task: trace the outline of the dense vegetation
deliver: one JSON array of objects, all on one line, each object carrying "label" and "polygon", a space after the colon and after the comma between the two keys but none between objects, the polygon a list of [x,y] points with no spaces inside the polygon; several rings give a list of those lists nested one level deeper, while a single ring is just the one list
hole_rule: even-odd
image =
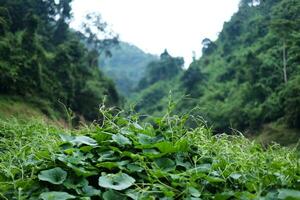
[{"label": "dense vegetation", "polygon": [[[45,1],[41,0],[34,1],[30,0],[21,1],[19,0],[0,0],[0,94],[21,96],[25,99],[35,99],[37,105],[45,107],[47,106],[61,110],[62,104],[70,108],[79,115],[89,120],[93,120],[97,118],[97,109],[99,105],[107,95],[107,101],[110,106],[119,105],[119,97],[112,81],[108,80],[101,72],[98,67],[97,59],[99,55],[95,48],[99,48],[104,49],[111,44],[115,42],[115,37],[106,37],[105,40],[98,40],[93,33],[90,27],[86,26],[84,34],[76,32],[70,29],[68,24],[71,17],[71,0],[62,0],[58,1],[50,0]],[[90,15],[89,19],[98,22],[100,30],[105,33],[105,24]],[[87,41],[84,43],[94,42],[94,46],[90,45],[87,49],[80,41]]]},{"label": "dense vegetation", "polygon": [[120,42],[119,45],[110,49],[112,56],[110,57],[103,55],[99,58],[100,68],[104,73],[115,81],[118,92],[123,96],[127,97],[131,96],[137,86],[139,81],[144,77],[147,65],[151,62],[159,59],[155,56],[144,52],[135,46],[124,42]]},{"label": "dense vegetation", "polygon": [[214,135],[200,123],[196,129],[186,129],[184,125],[189,115],[183,117],[166,115],[162,118],[152,118],[152,123],[139,123],[138,116],[121,117],[122,113],[113,117],[109,112],[102,110],[105,119],[102,124],[93,124],[74,131],[66,130],[47,125],[42,121],[35,119],[28,122],[13,120],[0,120],[1,147],[0,158],[0,199],[41,199],[46,200],[87,199],[103,199],[107,200],[124,199],[143,199],[147,200],[156,199],[184,199],[188,200],[213,199],[221,200],[232,199],[262,199],[266,200],[293,199],[300,199],[299,170],[299,156],[294,149],[286,149],[274,144],[266,149],[240,135]]},{"label": "dense vegetation", "polygon": [[[177,57],[173,57],[165,50],[160,56],[159,60],[151,62],[147,65],[144,78],[140,80],[133,94],[128,102],[128,106],[132,106],[132,104],[136,103],[135,110],[142,114],[146,114],[160,115],[166,111],[167,106],[170,99],[166,98],[170,96],[170,91],[174,90],[174,86],[177,85],[183,72],[182,68],[184,63],[183,58]],[[174,94],[178,95],[180,93],[177,89]],[[171,97],[174,98],[174,96]]]},{"label": "dense vegetation", "polygon": [[[203,55],[200,59],[193,62],[177,83],[173,81],[172,86],[175,99],[181,96],[185,96],[177,106],[177,112],[185,112],[196,107],[195,113],[203,117],[219,132],[230,131],[230,128],[254,131],[261,128],[265,124],[272,123],[281,124],[288,128],[300,129],[300,121],[300,15],[300,1],[294,0],[263,0],[259,1],[243,0],[240,4],[239,10],[230,21],[226,22],[216,41],[212,41],[208,39],[203,40]],[[156,88],[165,88],[165,94],[169,88],[164,87],[165,81],[161,83],[151,90],[147,89],[142,93],[147,94],[147,99],[153,99],[152,106],[158,108],[154,110],[147,110],[148,105],[144,106],[148,114],[158,113],[161,102],[165,102],[168,96],[157,98]],[[147,79],[151,79],[151,74],[147,74]]]}]

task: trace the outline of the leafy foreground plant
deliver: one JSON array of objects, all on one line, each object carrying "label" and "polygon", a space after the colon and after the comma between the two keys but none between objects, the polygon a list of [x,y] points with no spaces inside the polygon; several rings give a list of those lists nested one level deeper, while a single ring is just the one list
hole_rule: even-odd
[{"label": "leafy foreground plant", "polygon": [[53,162],[48,164],[45,168],[36,173],[35,184],[39,185],[22,192],[22,199],[64,200],[71,199],[80,199],[84,200],[93,199],[117,200],[128,199],[144,200],[159,199],[184,199],[188,200],[207,199],[216,199],[220,200],[233,199],[300,199],[300,175],[299,158],[295,149],[282,148],[277,145],[271,146],[267,149],[263,149],[259,144],[252,142],[241,136],[218,135],[213,136],[209,130],[203,126],[191,130],[183,127],[188,117],[168,116],[158,119],[154,119],[152,123],[138,124],[137,117],[125,118],[104,113],[105,118],[102,125],[94,124],[73,132],[72,135],[61,134],[60,150],[54,155]]},{"label": "leafy foreground plant", "polygon": [[55,153],[59,150],[59,138],[58,133],[62,131],[57,127],[47,124],[43,120],[37,119],[30,119],[22,120],[13,118],[6,120],[0,119],[0,199],[26,199],[30,194],[25,195],[24,192],[40,187],[36,180],[36,174],[41,170],[52,164],[55,157]]}]

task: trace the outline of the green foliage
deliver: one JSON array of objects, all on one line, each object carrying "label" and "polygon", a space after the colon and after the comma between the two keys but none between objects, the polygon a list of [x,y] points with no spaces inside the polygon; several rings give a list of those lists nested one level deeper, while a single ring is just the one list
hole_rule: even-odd
[{"label": "green foliage", "polygon": [[[255,132],[265,124],[273,122],[280,122],[285,124],[288,129],[299,128],[299,89],[300,43],[299,20],[300,6],[299,1],[292,0],[260,1],[241,1],[238,12],[234,14],[230,21],[225,23],[218,39],[214,41],[203,39],[203,55],[199,60],[195,60],[185,72],[177,80],[172,77],[161,78],[163,73],[153,67],[153,74],[150,65],[148,73],[140,84],[143,89],[134,99],[142,103],[137,104],[137,111],[150,115],[164,112],[162,104],[167,105],[168,90],[172,89],[173,95],[176,100],[180,100],[176,107],[176,112],[187,112],[196,107],[194,114],[203,117],[209,124],[213,126],[216,132],[229,132],[233,129],[244,130]],[[163,71],[163,64],[157,62],[153,64]],[[173,68],[170,67],[166,69],[172,73]],[[284,67],[284,61],[286,61],[286,71]],[[188,98],[179,98],[184,96]]]},{"label": "green foliage", "polygon": [[57,151],[59,139],[58,134],[62,130],[52,125],[48,125],[41,119],[35,116],[35,119],[18,120],[13,118],[0,119],[0,195],[0,199],[13,199],[13,197],[20,197],[17,199],[24,199],[21,194],[22,190],[26,190],[37,187],[36,183],[37,173],[46,167],[51,163],[55,152]]},{"label": "green foliage", "polygon": [[120,173],[116,174],[109,174],[99,177],[99,186],[105,188],[116,190],[124,190],[128,188],[134,184],[135,180],[135,179],[124,173]]},{"label": "green foliage", "polygon": [[65,171],[58,167],[52,169],[41,171],[40,174],[38,176],[39,180],[44,181],[50,182],[52,184],[58,184],[56,185],[62,184],[65,180],[67,176],[67,173]]},{"label": "green foliage", "polygon": [[290,127],[293,127],[300,128],[300,87],[299,89],[300,81],[300,77],[295,77],[295,79],[289,81],[286,86],[282,89],[280,93],[281,103],[284,109],[285,115],[285,119]]},{"label": "green foliage", "polygon": [[146,115],[153,114],[156,116],[161,115],[166,111],[165,109],[168,104],[169,99],[165,98],[174,92],[177,95],[172,98],[179,98],[181,94],[180,88],[178,83],[183,72],[182,68],[184,63],[183,59],[179,57],[171,57],[165,49],[165,52],[160,55],[160,60],[149,63],[146,69],[145,75],[143,79],[139,83],[134,94],[130,98],[128,105],[135,104],[135,110],[141,113]]},{"label": "green foliage", "polygon": [[40,197],[41,199],[46,200],[63,200],[74,199],[75,197],[64,192],[45,192],[41,194]]},{"label": "green foliage", "polygon": [[[68,24],[71,16],[71,0],[52,1],[33,1],[1,0],[0,17],[0,94],[21,96],[25,99],[30,99],[34,98],[49,102],[51,106],[62,112],[61,104],[63,104],[88,120],[93,120],[98,118],[98,107],[107,96],[107,105],[112,106],[117,106],[121,102],[113,83],[104,76],[99,69],[97,61],[99,55],[98,51],[86,47],[79,41],[85,41],[89,39],[82,34],[70,29]],[[112,43],[111,38],[107,38],[104,45],[100,46],[104,49]],[[97,40],[97,44],[103,44],[105,42]],[[106,31],[105,26],[102,30],[104,36]]]},{"label": "green foliage", "polygon": [[[48,103],[40,100],[35,99],[27,100],[29,101],[24,101],[24,99],[20,97],[6,96],[0,96],[0,119],[8,119],[13,117],[19,119],[24,120],[28,120],[32,118],[41,118],[53,120],[60,118],[60,115],[54,111]],[[47,115],[43,114],[46,113]]]},{"label": "green foliage", "polygon": [[[240,2],[239,11],[232,17],[230,21],[225,23],[217,41],[212,41],[207,38],[203,40],[203,54],[201,58],[192,62],[189,68],[176,78],[163,74],[164,66],[162,62],[155,62],[150,65],[148,71],[140,85],[143,90],[138,90],[139,94],[132,98],[137,102],[136,110],[146,115],[160,115],[165,112],[164,108],[168,102],[169,90],[172,90],[173,98],[177,100],[175,112],[186,113],[194,108],[193,115],[201,116],[213,126],[215,132],[230,132],[235,129],[242,130],[247,130],[252,133],[257,132],[266,124],[274,122],[280,123],[288,129],[299,129],[299,101],[300,47],[299,17],[300,9],[299,1],[292,0],[260,1],[245,0]],[[167,70],[171,73],[174,68],[167,66]]]},{"label": "green foliage", "polygon": [[[241,135],[223,135],[213,136],[209,130],[200,124],[194,129],[184,128],[189,116],[182,117],[166,115],[161,118],[153,118],[151,123],[145,123],[139,124],[138,116],[124,117],[120,115],[112,116],[108,111],[102,110],[105,119],[101,125],[93,124],[71,132],[71,135],[61,135],[61,141],[57,143],[56,133],[54,134],[55,142],[43,147],[44,151],[30,151],[23,152],[24,158],[29,159],[41,155],[39,162],[34,162],[34,172],[31,165],[16,165],[17,169],[22,166],[23,173],[10,169],[16,174],[12,182],[10,176],[1,175],[0,194],[3,199],[33,199],[37,198],[46,199],[132,199],[236,199],[298,199],[300,187],[298,182],[299,176],[299,156],[296,149],[284,148],[274,145],[264,148],[258,144],[250,141]],[[50,128],[43,124],[32,126],[31,122],[16,128],[14,120],[1,127],[0,132],[8,141],[9,135],[12,130],[18,130],[16,135],[25,131],[25,127],[30,126],[29,133],[26,129],[30,143],[19,146],[21,150],[29,145],[32,149],[36,146],[33,138],[37,137],[36,133],[41,127]],[[0,169],[4,170],[9,161],[0,164]],[[8,153],[0,154],[0,159],[5,160]],[[16,138],[15,144],[24,138]],[[55,146],[55,152],[51,149],[51,145]],[[10,183],[15,187],[7,187]],[[56,144],[60,144],[58,150]],[[9,147],[3,143],[5,148]],[[16,158],[20,159],[17,153]]]},{"label": "green foliage", "polygon": [[146,71],[144,78],[140,81],[137,89],[138,91],[150,86],[159,81],[163,81],[172,79],[178,75],[179,75],[182,70],[183,65],[184,63],[183,58],[178,57],[178,58],[171,57],[168,53],[166,49],[160,56],[160,60],[152,62],[147,66]]}]

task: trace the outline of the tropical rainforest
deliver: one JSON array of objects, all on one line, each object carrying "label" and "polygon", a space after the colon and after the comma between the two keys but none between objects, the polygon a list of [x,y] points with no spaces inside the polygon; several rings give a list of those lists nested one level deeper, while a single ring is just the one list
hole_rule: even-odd
[{"label": "tropical rainforest", "polygon": [[66,200],[70,199],[91,200],[96,199],[119,200],[171,200],[175,199],[196,200],[229,200],[233,199],[252,200],[300,200],[300,152],[299,148],[300,128],[300,0],[240,0],[239,9],[223,27],[216,41],[205,38],[202,43],[202,56],[194,59],[188,68],[184,69],[184,58],[171,56],[166,49],[158,56],[145,53],[136,46],[120,40],[117,33],[113,32],[98,13],[88,13],[79,31],[69,27],[72,19],[72,0],[0,0],[0,199],[9,200]]},{"label": "tropical rainforest", "polygon": [[295,142],[295,136],[299,138],[300,114],[300,70],[299,66],[300,60],[300,2],[292,0],[274,1],[263,0],[265,1],[241,1],[239,11],[225,24],[216,41],[212,41],[207,38],[203,40],[202,58],[194,60],[186,71],[182,70],[182,63],[175,62],[178,58],[169,57],[167,62],[162,54],[161,60],[150,64],[145,78],[141,80],[140,85],[149,85],[145,88],[143,87],[137,88],[139,102],[136,109],[146,114],[159,114],[164,109],[169,97],[168,93],[172,89],[173,97],[176,102],[175,110],[177,113],[188,112],[194,109],[194,113],[200,116],[218,132],[230,132],[234,130],[246,131],[252,133],[256,132],[267,124],[288,129],[293,129],[294,133],[289,136],[288,131],[282,130],[287,133],[282,137],[292,137]]},{"label": "tropical rainforest", "polygon": [[[0,35],[1,39],[0,48],[1,53],[0,58],[0,71],[1,75],[0,84],[0,93],[4,95],[17,96],[22,97],[27,100],[36,102],[46,113],[49,107],[54,108],[59,111],[65,105],[81,116],[88,120],[94,120],[97,116],[97,109],[99,104],[106,95],[109,106],[117,106],[120,102],[120,98],[112,81],[103,75],[102,71],[98,69],[99,46],[102,51],[106,51],[107,47],[116,43],[116,36],[107,33],[106,38],[100,41],[95,35],[98,32],[92,32],[87,23],[86,28],[83,33],[79,33],[69,28],[68,24],[71,17],[71,0],[60,1],[58,5],[53,1],[28,1],[8,0],[10,1],[1,0],[0,5]],[[89,16],[91,22],[97,22],[101,25],[101,21],[97,16]],[[105,27],[101,26],[101,27],[105,33]]]}]

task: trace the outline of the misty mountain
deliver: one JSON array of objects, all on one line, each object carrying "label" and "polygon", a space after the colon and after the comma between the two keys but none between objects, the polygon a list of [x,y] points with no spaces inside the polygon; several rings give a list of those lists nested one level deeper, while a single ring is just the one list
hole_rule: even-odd
[{"label": "misty mountain", "polygon": [[112,57],[106,57],[103,55],[100,56],[100,67],[103,72],[112,79],[113,79],[120,94],[127,96],[132,93],[135,88],[144,75],[147,65],[151,62],[159,59],[158,56],[146,53],[137,47],[131,44],[124,42],[120,42],[119,46],[115,47],[111,49]]}]

